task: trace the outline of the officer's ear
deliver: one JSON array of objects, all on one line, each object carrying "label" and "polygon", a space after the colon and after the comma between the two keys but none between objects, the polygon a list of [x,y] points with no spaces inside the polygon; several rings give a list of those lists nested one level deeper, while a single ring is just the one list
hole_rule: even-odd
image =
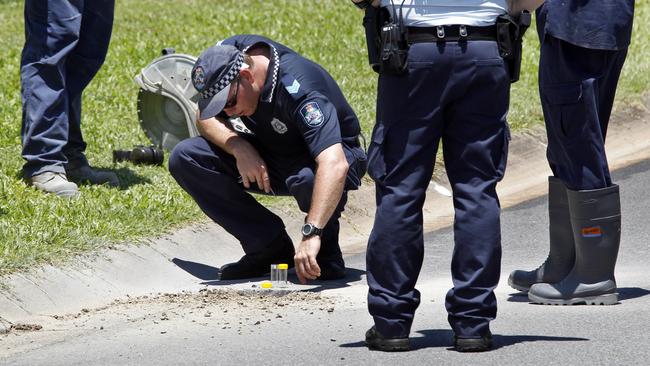
[{"label": "officer's ear", "polygon": [[240,78],[244,79],[248,81],[248,83],[253,84],[254,81],[253,74],[250,68],[242,68],[240,71]]}]

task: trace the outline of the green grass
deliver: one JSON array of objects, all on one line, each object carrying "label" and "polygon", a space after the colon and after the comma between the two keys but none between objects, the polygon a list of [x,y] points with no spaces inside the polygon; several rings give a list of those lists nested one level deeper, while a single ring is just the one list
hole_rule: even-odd
[{"label": "green grass", "polygon": [[[93,165],[116,170],[122,182],[120,189],[83,186],[80,200],[68,201],[41,194],[20,180],[21,159],[20,136],[21,106],[19,80],[19,62],[23,38],[23,1],[1,0],[0,5],[0,38],[3,44],[0,60],[0,154],[0,275],[28,268],[35,264],[60,261],[74,254],[117,243],[134,241],[163,233],[190,222],[205,218],[190,198],[178,187],[165,168],[125,165],[111,166],[111,151],[116,148],[128,148],[148,141],[137,123],[136,104],[137,87],[133,81],[134,76],[166,47],[175,47],[178,52],[196,55],[220,39],[236,33],[258,33],[282,42],[324,66],[336,79],[359,117],[367,137],[373,125],[376,94],[376,76],[368,67],[360,12],[346,0],[276,0],[272,1],[254,0],[124,0],[118,1],[113,36],[106,63],[84,94],[83,132],[88,145],[88,157]],[[649,88],[648,22],[650,18],[648,0],[637,2],[634,40],[619,88],[619,100],[635,102],[640,94]],[[537,43],[535,32],[531,31],[527,36],[522,78],[513,88],[510,121],[513,129],[518,130],[542,123],[536,85]]]}]

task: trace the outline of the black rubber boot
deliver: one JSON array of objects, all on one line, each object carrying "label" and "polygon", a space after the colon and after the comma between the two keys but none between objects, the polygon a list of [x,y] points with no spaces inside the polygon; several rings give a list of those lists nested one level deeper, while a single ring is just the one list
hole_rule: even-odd
[{"label": "black rubber boot", "polygon": [[294,267],[294,259],[295,251],[292,241],[284,229],[279,236],[269,245],[265,251],[258,253],[244,255],[238,262],[231,263],[221,266],[219,280],[233,280],[260,277],[269,273],[271,264],[287,263],[290,269]]},{"label": "black rubber boot", "polygon": [[377,330],[375,326],[373,326],[365,333],[365,342],[367,347],[371,350],[377,350],[387,352],[391,352],[410,351],[410,340],[408,337],[400,338],[386,338]]},{"label": "black rubber boot", "polygon": [[584,191],[568,191],[569,202],[576,250],[576,258],[574,267],[564,279],[554,284],[537,284],[532,286],[529,292],[530,302],[553,305],[572,305],[576,304],[599,305],[609,305],[618,303],[618,296],[614,273],[617,256],[620,244],[621,222],[621,217],[619,187],[615,185],[608,188]]},{"label": "black rubber boot", "polygon": [[492,337],[491,333],[486,334],[486,335],[479,338],[470,338],[454,337],[454,347],[456,351],[461,352],[484,352],[490,350],[492,347]]},{"label": "black rubber boot", "polygon": [[549,192],[548,196],[549,206],[549,237],[550,247],[548,256],[544,263],[534,270],[529,271],[517,270],[511,272],[507,283],[513,288],[520,291],[527,292],[532,285],[536,283],[555,283],[561,281],[571,270],[575,261],[575,247],[569,211],[569,207],[567,195],[567,190],[563,183],[557,178],[553,177],[549,177]]}]

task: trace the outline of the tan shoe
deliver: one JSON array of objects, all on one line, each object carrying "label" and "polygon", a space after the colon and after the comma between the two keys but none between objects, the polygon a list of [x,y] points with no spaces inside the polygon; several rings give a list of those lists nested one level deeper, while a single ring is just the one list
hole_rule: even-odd
[{"label": "tan shoe", "polygon": [[74,183],[68,181],[64,173],[46,172],[31,177],[29,181],[32,185],[43,192],[56,194],[58,196],[68,198],[76,197],[79,195],[78,186]]},{"label": "tan shoe", "polygon": [[113,187],[119,186],[119,180],[116,174],[112,172],[102,171],[97,170],[88,165],[84,165],[73,167],[68,166],[66,168],[66,172],[69,179],[78,184],[83,184],[83,183],[100,185],[103,184],[107,184]]}]

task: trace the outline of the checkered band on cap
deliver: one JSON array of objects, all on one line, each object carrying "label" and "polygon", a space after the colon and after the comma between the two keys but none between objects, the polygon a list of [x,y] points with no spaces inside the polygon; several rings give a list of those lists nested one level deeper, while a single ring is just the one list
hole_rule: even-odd
[{"label": "checkered band on cap", "polygon": [[203,99],[208,99],[212,97],[218,93],[231,83],[236,77],[241,69],[244,62],[244,53],[240,52],[237,57],[237,58],[231,67],[225,75],[219,80],[209,88],[200,93]]}]

